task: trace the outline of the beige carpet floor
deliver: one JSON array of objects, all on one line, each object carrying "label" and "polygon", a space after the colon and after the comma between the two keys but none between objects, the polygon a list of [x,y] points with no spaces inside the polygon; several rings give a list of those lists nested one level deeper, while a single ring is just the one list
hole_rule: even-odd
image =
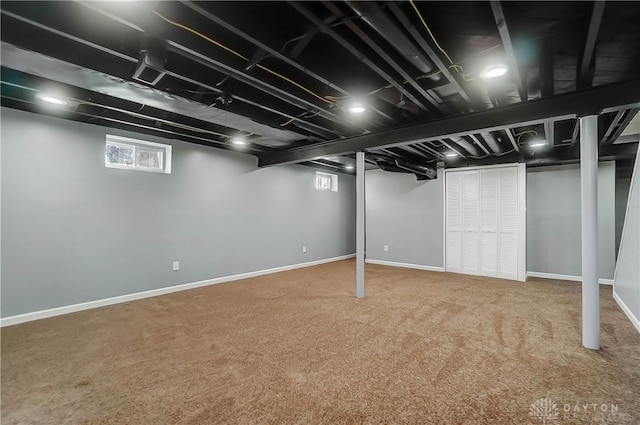
[{"label": "beige carpet floor", "polygon": [[[541,424],[616,424],[640,424],[640,337],[611,297],[611,287],[601,287],[602,323],[602,351],[583,350],[580,340],[580,284],[570,282],[535,280],[523,283],[494,279],[367,265],[367,299],[354,299],[354,261],[345,261],[208,287],[2,328],[1,425],[26,424]],[[550,399],[556,406],[545,404],[538,399]]]}]

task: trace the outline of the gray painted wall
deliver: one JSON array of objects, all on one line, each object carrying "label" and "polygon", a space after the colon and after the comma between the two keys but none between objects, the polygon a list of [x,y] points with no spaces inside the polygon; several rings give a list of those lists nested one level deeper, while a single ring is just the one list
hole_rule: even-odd
[{"label": "gray painted wall", "polygon": [[[2,108],[2,194],[1,237],[2,317],[186,283],[350,254],[355,251],[355,177],[343,174],[339,175],[339,192],[316,191],[313,186],[315,170],[298,165],[256,169],[256,157],[85,124]],[[173,148],[172,175],[106,168],[103,164],[106,133],[171,144]],[[180,261],[180,271],[171,272],[174,259]],[[307,245],[308,253],[302,254],[302,245]]]},{"label": "gray painted wall", "polygon": [[[371,259],[437,267],[443,267],[443,181],[442,170],[439,170],[437,180],[417,181],[415,175],[390,173],[379,170],[366,171],[366,246],[367,258]],[[383,250],[385,244],[389,246],[388,253]]]},{"label": "gray painted wall", "polygon": [[[387,173],[377,169],[366,173],[367,219],[367,258],[371,259],[430,266],[443,267],[442,245],[443,217],[443,191],[441,174],[436,181],[419,182],[411,175]],[[527,270],[546,273],[581,276],[580,172],[576,165],[565,166],[532,168],[527,170]],[[613,162],[599,164],[599,218],[600,276],[607,279],[613,279],[615,261],[615,167]],[[385,244],[389,245],[389,252],[382,250]]]},{"label": "gray painted wall", "polygon": [[[531,168],[527,170],[527,270],[546,273],[581,276],[580,168],[576,165]],[[601,278],[613,279],[615,264],[615,164],[612,162],[600,163],[598,172],[599,272]]]},{"label": "gray painted wall", "polygon": [[620,177],[616,176],[615,185],[615,247],[616,259],[618,254],[622,234],[626,211],[627,204],[631,181],[631,176],[627,177]]},{"label": "gray painted wall", "polygon": [[631,186],[621,245],[618,258],[614,284],[614,291],[626,306],[635,318],[636,328],[640,323],[640,149],[636,156],[636,161]]}]

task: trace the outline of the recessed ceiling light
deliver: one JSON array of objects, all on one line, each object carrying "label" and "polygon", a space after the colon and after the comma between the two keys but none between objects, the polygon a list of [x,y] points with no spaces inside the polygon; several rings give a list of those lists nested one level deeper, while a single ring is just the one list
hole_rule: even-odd
[{"label": "recessed ceiling light", "polygon": [[499,77],[504,75],[507,73],[508,69],[506,66],[500,65],[499,66],[495,66],[488,69],[481,74],[481,77],[485,79],[491,79]]},{"label": "recessed ceiling light", "polygon": [[529,144],[530,147],[539,147],[544,146],[548,143],[544,140],[540,141],[535,141]]},{"label": "recessed ceiling light", "polygon": [[454,157],[458,156],[458,154],[454,152],[448,152],[450,153],[446,153],[445,156],[448,157]]},{"label": "recessed ceiling light", "polygon": [[231,140],[232,144],[237,145],[246,145],[246,141],[244,139],[237,137],[236,137]]},{"label": "recessed ceiling light", "polygon": [[53,104],[58,105],[62,105],[66,104],[66,101],[58,97],[50,95],[40,95],[39,97],[42,101]]},{"label": "recessed ceiling light", "polygon": [[350,113],[360,114],[366,111],[366,107],[361,103],[354,103],[350,105],[349,105],[347,109]]},{"label": "recessed ceiling light", "polygon": [[352,165],[346,165],[345,168],[347,170],[353,170],[354,168],[354,166]]}]

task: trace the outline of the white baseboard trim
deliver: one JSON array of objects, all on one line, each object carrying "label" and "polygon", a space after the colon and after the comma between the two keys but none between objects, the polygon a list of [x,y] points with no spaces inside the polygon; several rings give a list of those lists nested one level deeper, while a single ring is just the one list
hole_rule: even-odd
[{"label": "white baseboard trim", "polygon": [[366,259],[365,262],[367,263],[381,265],[396,267],[408,268],[422,270],[440,272],[444,272],[444,268],[440,267],[421,265],[407,263],[393,262],[380,260],[370,259]]},{"label": "white baseboard trim", "polygon": [[[536,272],[529,271],[527,274],[527,278],[531,277],[538,278],[550,279],[570,281],[574,281],[581,282],[583,277],[579,276],[571,275],[556,274],[548,273]],[[613,285],[613,279],[609,279],[599,278],[599,284],[608,285]]]},{"label": "white baseboard trim", "polygon": [[355,257],[355,253],[342,256],[274,268],[205,280],[201,281],[177,285],[151,290],[118,296],[92,301],[22,314],[4,318],[0,318],[0,327],[10,326],[41,319],[72,313],[95,308],[153,297],[196,288],[271,274],[343,260]]},{"label": "white baseboard trim", "polygon": [[623,301],[617,294],[614,289],[613,293],[613,297],[614,299],[622,310],[632,323],[638,332],[640,333],[640,320],[636,317],[633,314],[626,304]]}]

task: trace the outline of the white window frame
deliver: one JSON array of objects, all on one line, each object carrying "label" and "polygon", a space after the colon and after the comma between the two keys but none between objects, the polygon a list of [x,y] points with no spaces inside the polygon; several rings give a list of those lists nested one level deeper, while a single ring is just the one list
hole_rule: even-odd
[{"label": "white window frame", "polygon": [[[106,134],[105,151],[105,165],[107,168],[111,168],[131,170],[148,172],[169,174],[171,173],[172,151],[172,146],[170,145],[136,139]],[[144,148],[149,147],[155,150],[162,152],[162,161],[161,168],[157,169],[138,166],[136,163],[136,152],[137,148]],[[130,166],[128,165],[111,163],[107,161],[106,150],[108,145],[124,147],[132,147],[134,151],[133,156],[134,163]]]},{"label": "white window frame", "polygon": [[[314,186],[316,190],[338,192],[338,178],[337,174],[333,174],[324,172],[316,171],[315,175]],[[330,188],[322,188],[318,187],[318,176],[321,176],[330,178]]]}]

